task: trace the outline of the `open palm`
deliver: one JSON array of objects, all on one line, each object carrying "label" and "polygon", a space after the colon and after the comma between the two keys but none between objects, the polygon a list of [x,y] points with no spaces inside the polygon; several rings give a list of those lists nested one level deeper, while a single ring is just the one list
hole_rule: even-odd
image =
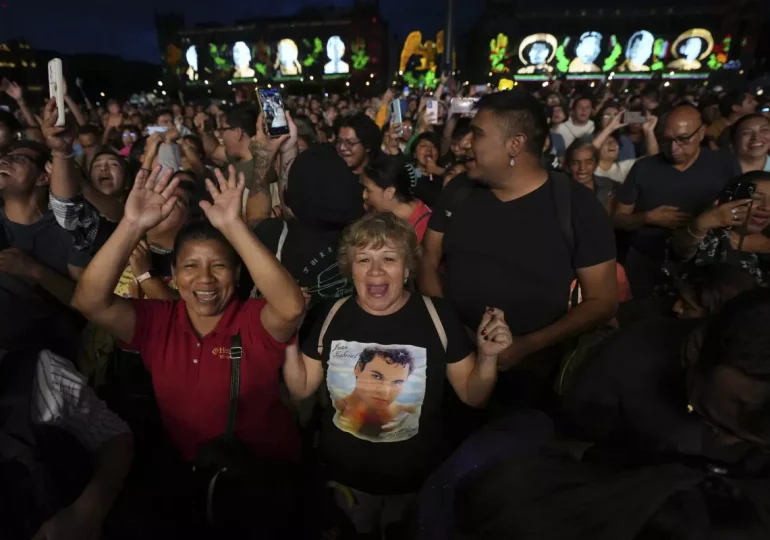
[{"label": "open palm", "polygon": [[124,212],[124,219],[138,226],[145,231],[153,228],[166,218],[172,212],[178,198],[172,194],[179,182],[178,178],[171,181],[172,171],[168,170],[158,178],[162,167],[158,166],[149,174],[143,169],[137,176],[135,182],[126,202]]},{"label": "open palm", "polygon": [[228,177],[227,181],[219,170],[215,170],[217,185],[207,178],[206,184],[214,204],[207,201],[201,201],[200,205],[211,224],[218,229],[243,221],[242,213],[243,197],[245,186],[245,178],[243,173],[236,176],[235,168],[231,165],[228,170]]}]

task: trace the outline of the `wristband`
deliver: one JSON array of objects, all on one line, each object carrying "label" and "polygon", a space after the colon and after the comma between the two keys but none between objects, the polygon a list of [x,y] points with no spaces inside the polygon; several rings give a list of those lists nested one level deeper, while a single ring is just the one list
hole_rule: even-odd
[{"label": "wristband", "polygon": [[149,279],[152,277],[150,273],[151,272],[145,272],[145,273],[135,278],[135,283],[140,284]]},{"label": "wristband", "polygon": [[51,154],[52,157],[57,159],[66,160],[72,159],[76,155],[74,151],[71,152],[67,154],[64,153],[59,151],[52,151]]}]

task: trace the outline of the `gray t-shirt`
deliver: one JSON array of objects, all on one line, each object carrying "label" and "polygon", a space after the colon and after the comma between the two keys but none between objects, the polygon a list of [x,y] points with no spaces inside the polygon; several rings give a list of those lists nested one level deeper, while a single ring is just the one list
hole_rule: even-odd
[{"label": "gray t-shirt", "polygon": [[89,250],[78,250],[73,247],[73,239],[67,231],[58,225],[53,213],[49,211],[37,222],[29,225],[14,223],[7,218],[3,209],[0,209],[0,250],[8,248],[15,248],[21,250],[49,268],[64,276],[69,276],[68,265],[84,268],[90,261],[92,254]]}]

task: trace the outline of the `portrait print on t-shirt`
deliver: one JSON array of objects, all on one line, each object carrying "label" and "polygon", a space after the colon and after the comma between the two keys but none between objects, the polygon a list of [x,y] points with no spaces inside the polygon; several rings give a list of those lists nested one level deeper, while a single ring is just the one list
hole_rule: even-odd
[{"label": "portrait print on t-shirt", "polygon": [[327,384],[335,412],[333,420],[336,427],[361,439],[373,442],[396,442],[408,440],[418,434],[420,416],[425,392],[427,357],[425,348],[406,345],[383,345],[336,340],[331,343],[327,374]]}]

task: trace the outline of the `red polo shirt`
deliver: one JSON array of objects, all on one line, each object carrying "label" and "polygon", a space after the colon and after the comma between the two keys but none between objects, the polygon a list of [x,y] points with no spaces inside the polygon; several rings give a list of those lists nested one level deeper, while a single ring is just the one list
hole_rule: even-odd
[{"label": "red polo shirt", "polygon": [[297,436],[288,410],[282,402],[279,389],[279,374],[287,344],[276,341],[263,327],[260,316],[266,300],[250,299],[245,302],[232,300],[213,332],[199,339],[188,317],[185,301],[144,300],[132,300],[136,315],[136,327],[133,340],[123,348],[139,351],[152,377],[156,398],[165,428],[185,460],[192,461],[199,446],[223,433],[226,427],[230,382],[230,365],[229,352],[232,337],[240,330],[243,351],[238,408],[235,431],[239,439],[254,449],[257,454],[270,458],[291,459],[297,456]]}]

